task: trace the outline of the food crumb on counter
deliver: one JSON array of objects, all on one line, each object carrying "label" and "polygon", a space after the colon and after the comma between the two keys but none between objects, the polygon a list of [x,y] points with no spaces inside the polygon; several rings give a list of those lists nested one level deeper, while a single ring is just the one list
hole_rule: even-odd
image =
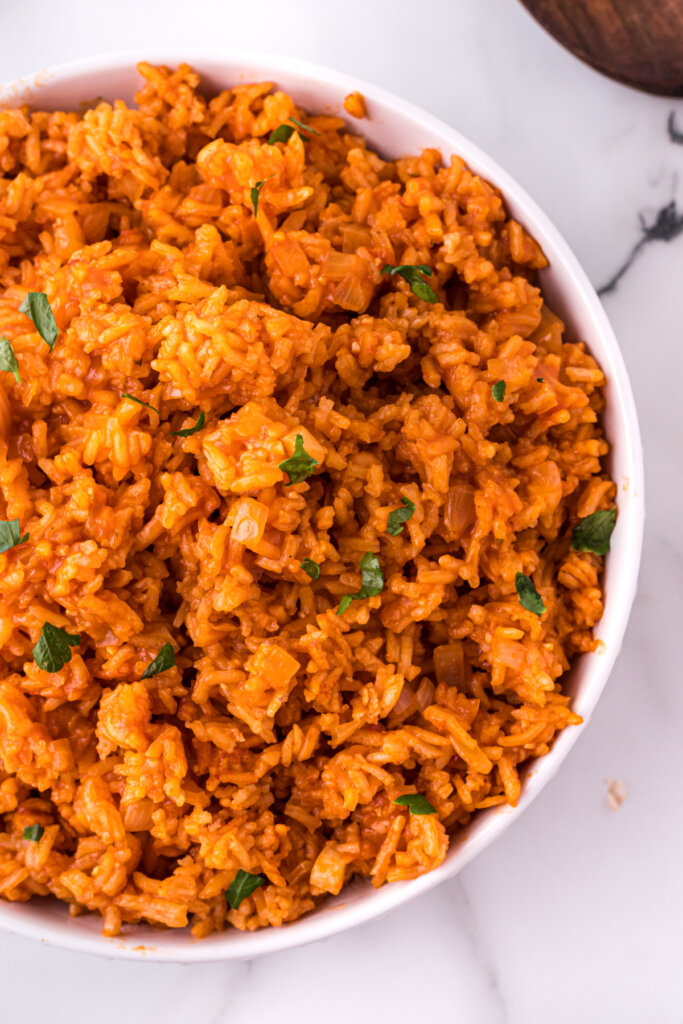
[{"label": "food crumb on counter", "polygon": [[627,794],[627,790],[625,785],[621,780],[606,779],[607,791],[606,795],[608,804],[613,811],[617,811],[626,798]]}]

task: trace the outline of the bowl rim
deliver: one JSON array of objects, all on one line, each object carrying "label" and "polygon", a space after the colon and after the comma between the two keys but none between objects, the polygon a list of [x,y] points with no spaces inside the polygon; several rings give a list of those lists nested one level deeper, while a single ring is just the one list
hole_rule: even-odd
[{"label": "bowl rim", "polygon": [[[612,450],[618,446],[628,471],[622,485],[630,497],[624,513],[620,507],[618,541],[609,560],[610,594],[599,628],[602,644],[600,650],[582,657],[591,664],[581,709],[584,725],[564,730],[555,741],[549,754],[533,763],[516,808],[500,807],[473,836],[465,835],[440,867],[416,879],[372,890],[363,900],[335,907],[333,914],[315,911],[290,924],[249,933],[229,931],[208,939],[196,940],[187,932],[159,932],[143,925],[130,935],[105,939],[98,930],[84,931],[69,926],[70,918],[26,912],[26,906],[0,901],[0,929],[66,950],[117,959],[188,963],[246,959],[308,944],[378,918],[455,875],[513,823],[551,779],[587,725],[620,650],[636,590],[644,527],[644,472],[639,425],[631,385],[618,343],[597,293],[567,242],[532,198],[498,163],[454,127],[380,86],[309,61],[262,51],[215,47],[162,47],[114,51],[54,65],[0,85],[0,105],[15,106],[25,101],[38,108],[54,87],[85,76],[93,76],[93,86],[101,73],[130,73],[140,61],[171,66],[186,62],[202,75],[202,65],[221,64],[227,76],[245,67],[253,68],[255,78],[263,78],[258,69],[269,68],[275,81],[280,73],[338,89],[342,97],[358,89],[372,105],[403,116],[416,126],[448,140],[448,149],[501,189],[505,202],[521,210],[523,223],[532,223],[531,233],[554,251],[553,267],[573,283],[605,348],[610,405],[620,417],[623,434],[610,438]],[[174,942],[164,942],[172,934]]]}]

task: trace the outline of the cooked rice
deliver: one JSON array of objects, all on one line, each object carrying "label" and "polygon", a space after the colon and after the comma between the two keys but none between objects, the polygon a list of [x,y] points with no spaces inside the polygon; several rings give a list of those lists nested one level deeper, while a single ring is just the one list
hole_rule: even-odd
[{"label": "cooked rice", "polygon": [[[387,162],[337,116],[309,114],[270,83],[238,86],[208,100],[189,66],[172,71],[143,64],[137,107],[102,102],[84,113],[0,110],[0,330],[17,354],[22,383],[0,374],[0,513],[30,538],[0,556],[0,758],[0,895],[14,901],[52,893],[75,912],[98,911],[107,935],[141,920],[205,935],[231,925],[245,930],[293,921],[358,875],[375,885],[418,876],[442,863],[452,837],[480,809],[519,800],[521,765],[547,753],[558,731],[579,721],[560,685],[574,655],[595,649],[592,628],[602,615],[601,558],[569,548],[572,525],[616,497],[601,461],[609,449],[599,424],[604,376],[583,344],[563,339],[563,323],[545,306],[535,275],[547,263],[537,243],[507,214],[500,191],[434,149]],[[34,664],[32,650],[46,621],[83,637],[65,668],[50,674]],[[60,332],[52,353],[19,307],[29,290],[46,292]],[[359,559],[369,550],[379,556],[386,588],[336,614],[341,597],[360,589]],[[386,264],[425,264],[439,303],[418,300],[403,279],[380,274]],[[314,476],[290,487],[280,466],[299,433],[319,465]],[[540,617],[522,607],[514,587],[517,572],[531,575],[548,611]],[[233,910],[224,896],[239,868],[267,880]],[[143,670],[168,641],[176,650],[175,667],[142,681]],[[387,534],[387,518],[406,496],[417,509],[400,534]],[[417,816],[393,800],[408,793],[424,794],[438,813]],[[268,134],[292,117],[313,129],[268,146]],[[185,439],[171,433],[193,425],[203,410],[206,426]],[[45,829],[38,843],[23,839],[24,828],[37,823]],[[304,557],[322,566],[317,581],[301,570]],[[256,218],[250,188],[264,180]],[[502,403],[491,394],[498,380],[507,382]],[[146,402],[160,415],[121,396],[126,392]]]},{"label": "cooked rice", "polygon": [[613,811],[617,811],[628,795],[626,786],[623,781],[619,780],[609,779],[605,780],[607,787],[606,797],[608,804]]}]

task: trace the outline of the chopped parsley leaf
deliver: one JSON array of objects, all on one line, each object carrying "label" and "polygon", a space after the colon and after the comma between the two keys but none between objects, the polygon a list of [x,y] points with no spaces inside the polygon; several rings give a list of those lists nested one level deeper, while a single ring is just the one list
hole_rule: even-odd
[{"label": "chopped parsley leaf", "polygon": [[250,192],[252,205],[255,217],[257,216],[260,194],[263,187],[266,181],[275,176],[271,174],[264,179],[256,182],[254,186],[252,186]]},{"label": "chopped parsley leaf", "polygon": [[544,603],[531,578],[518,571],[515,578],[515,584],[520,603],[527,610],[539,616],[541,616],[546,610]]},{"label": "chopped parsley leaf", "polygon": [[171,432],[172,436],[187,437],[192,435],[203,428],[205,424],[205,415],[204,411],[201,411],[195,424],[191,427]]},{"label": "chopped parsley leaf", "polygon": [[387,533],[393,536],[400,534],[403,530],[403,524],[409,520],[415,512],[416,508],[415,504],[404,496],[400,496],[403,507],[394,510],[389,514],[387,522]]},{"label": "chopped parsley leaf", "polygon": [[157,415],[160,416],[159,410],[149,404],[138,398],[137,398],[129,393],[123,393],[122,397],[126,398],[149,409]]},{"label": "chopped parsley leaf", "polygon": [[403,806],[407,806],[411,814],[416,815],[428,815],[435,814],[436,810],[429,800],[423,794],[405,794],[395,799],[393,803]]},{"label": "chopped parsley leaf", "polygon": [[302,434],[297,434],[293,454],[278,465],[289,477],[289,482],[284,486],[289,486],[301,482],[313,474],[319,462],[307,453],[304,448],[304,442]]},{"label": "chopped parsley leaf", "polygon": [[616,523],[617,509],[599,510],[580,520],[573,529],[571,546],[573,550],[590,551],[598,555],[604,555],[609,551],[611,535]]},{"label": "chopped parsley leaf", "polygon": [[432,276],[432,271],[427,265],[387,265],[382,269],[381,274],[399,275],[408,283],[412,291],[418,298],[431,303],[439,302],[438,297],[422,275]]},{"label": "chopped parsley leaf", "polygon": [[8,521],[0,521],[0,553],[4,553],[14,547],[24,543],[30,538],[27,532],[22,538],[18,519]]},{"label": "chopped parsley leaf", "polygon": [[173,646],[170,642],[166,642],[162,647],[157,655],[149,665],[145,669],[141,677],[142,680],[149,678],[166,670],[175,665],[175,658]]},{"label": "chopped parsley leaf", "polygon": [[359,600],[379,594],[384,589],[384,578],[378,556],[368,551],[361,559],[360,564],[362,584],[360,589],[355,593],[343,596],[337,610],[338,615],[343,614],[354,600]]},{"label": "chopped parsley leaf", "polygon": [[503,380],[499,380],[494,383],[492,387],[492,395],[495,401],[502,402],[504,398],[506,389],[506,382]]},{"label": "chopped parsley leaf", "polygon": [[20,383],[20,377],[17,360],[12,346],[10,342],[5,336],[0,339],[0,371],[6,371],[12,373],[17,383]]},{"label": "chopped parsley leaf", "polygon": [[287,119],[299,128],[308,132],[315,135],[320,135],[320,132],[313,128],[301,122],[292,116]]},{"label": "chopped parsley leaf", "polygon": [[44,827],[37,823],[24,827],[23,835],[23,839],[38,843],[44,833]]},{"label": "chopped parsley leaf", "polygon": [[283,123],[272,131],[267,141],[270,146],[280,142],[286,143],[294,132],[296,130],[290,125]]},{"label": "chopped parsley leaf", "polygon": [[77,647],[81,642],[81,635],[70,635],[64,630],[47,622],[42,627],[41,636],[33,648],[33,655],[35,663],[43,670],[52,673],[59,671],[66,664],[71,661],[72,656],[71,647]]},{"label": "chopped parsley leaf", "polygon": [[58,328],[46,294],[39,292],[29,292],[19,308],[19,312],[23,313],[31,319],[37,331],[52,351],[58,335]]},{"label": "chopped parsley leaf", "polygon": [[247,872],[240,868],[236,874],[226,893],[226,898],[229,904],[232,909],[237,909],[243,900],[252,894],[256,889],[265,884],[265,880],[263,876]]},{"label": "chopped parsley leaf", "polygon": [[308,132],[318,136],[320,132],[310,126],[304,124],[292,116],[287,119],[293,124],[282,123],[272,131],[267,141],[269,145],[273,145],[278,142],[286,143],[294,132],[295,128],[291,125],[296,125],[299,130]]},{"label": "chopped parsley leaf", "polygon": [[313,580],[317,580],[320,576],[320,565],[314,561],[308,558],[304,558],[300,564],[303,571]]}]

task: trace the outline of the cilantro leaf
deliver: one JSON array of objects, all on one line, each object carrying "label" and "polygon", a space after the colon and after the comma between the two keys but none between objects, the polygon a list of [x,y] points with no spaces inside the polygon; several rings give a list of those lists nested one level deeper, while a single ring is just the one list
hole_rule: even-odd
[{"label": "cilantro leaf", "polygon": [[392,801],[396,804],[408,807],[411,814],[416,815],[428,815],[435,814],[436,810],[428,799],[423,794],[405,794]]},{"label": "cilantro leaf", "polygon": [[52,351],[58,335],[58,328],[46,294],[39,292],[29,292],[19,308],[19,312],[26,314],[32,321],[37,331]]},{"label": "cilantro leaf", "polygon": [[311,456],[305,451],[303,437],[301,434],[296,434],[294,451],[291,457],[278,464],[278,468],[282,469],[290,477],[287,486],[301,482],[313,474],[319,462]]},{"label": "cilantro leaf", "polygon": [[254,186],[252,186],[250,192],[254,215],[257,216],[260,194],[263,187],[266,181],[274,177],[276,175],[271,174],[264,179],[256,182]]},{"label": "cilantro leaf", "polygon": [[293,124],[282,123],[274,129],[269,136],[267,141],[269,145],[273,145],[278,142],[286,143],[294,132],[295,128],[291,125],[296,125],[300,131],[302,130],[318,136],[320,132],[310,126],[308,126],[293,117],[286,119]]},{"label": "cilantro leaf", "polygon": [[201,411],[196,422],[192,427],[183,429],[177,431],[171,432],[172,436],[187,437],[192,435],[203,428],[205,424],[205,415],[204,411]]},{"label": "cilantro leaf", "polygon": [[316,135],[320,135],[320,132],[313,128],[301,122],[292,116],[287,119],[300,129],[302,129],[312,134]]},{"label": "cilantro leaf", "polygon": [[129,393],[123,393],[122,397],[126,398],[149,409],[151,411],[155,413],[160,416],[159,410],[149,404],[138,398],[137,398]]},{"label": "cilantro leaf", "polygon": [[174,666],[175,662],[174,648],[170,642],[166,642],[162,647],[157,655],[146,668],[141,677],[142,680],[149,678],[166,670]]},{"label": "cilantro leaf", "polygon": [[17,360],[12,346],[10,342],[5,336],[0,339],[0,371],[6,371],[12,373],[17,383],[20,383],[20,377]]},{"label": "cilantro leaf", "polygon": [[498,380],[493,384],[492,389],[492,396],[496,402],[502,402],[504,398],[506,389],[506,382],[503,380]]},{"label": "cilantro leaf", "polygon": [[343,614],[348,608],[353,600],[358,600],[379,594],[384,589],[384,578],[378,556],[368,551],[361,559],[360,564],[362,584],[360,589],[355,593],[343,596],[337,610],[338,615]]},{"label": "cilantro leaf", "polygon": [[422,300],[430,303],[434,303],[438,302],[438,297],[429,284],[416,275],[414,278],[409,279],[409,284],[414,295]]},{"label": "cilantro leaf", "polygon": [[77,647],[81,642],[81,635],[70,635],[64,630],[47,622],[42,627],[41,636],[33,648],[33,655],[35,663],[43,670],[52,673],[59,671],[66,664],[71,661],[72,656],[71,647]]},{"label": "cilantro leaf", "polygon": [[422,275],[432,276],[432,271],[427,265],[387,265],[382,269],[381,274],[399,275],[408,283],[412,291],[418,298],[431,303],[439,302],[438,297]]},{"label": "cilantro leaf", "polygon": [[22,538],[18,519],[9,521],[0,521],[0,553],[4,553],[14,547],[24,543],[30,538],[27,532]]},{"label": "cilantro leaf", "polygon": [[403,507],[394,510],[389,514],[387,522],[387,533],[393,536],[400,534],[403,530],[403,524],[409,520],[415,512],[416,508],[415,504],[404,496],[400,496]]},{"label": "cilantro leaf", "polygon": [[580,520],[573,529],[571,546],[573,550],[591,551],[599,555],[604,555],[609,551],[611,535],[615,527],[617,512],[616,508],[607,510],[599,510]]},{"label": "cilantro leaf", "polygon": [[320,576],[320,565],[311,559],[305,558],[299,563],[304,572],[313,580],[317,580]]},{"label": "cilantro leaf", "polygon": [[362,580],[361,592],[359,592],[358,597],[363,598],[379,594],[384,589],[384,578],[380,565],[378,556],[368,551],[361,560],[360,564]]},{"label": "cilantro leaf", "polygon": [[290,125],[283,123],[272,131],[267,141],[270,146],[280,142],[286,143],[294,132],[296,130]]},{"label": "cilantro leaf", "polygon": [[226,898],[229,904],[232,909],[237,909],[243,900],[253,893],[256,889],[265,884],[265,878],[258,874],[254,874],[247,872],[240,868],[236,874],[226,893]]},{"label": "cilantro leaf", "polygon": [[520,603],[526,610],[530,611],[539,616],[541,616],[546,610],[544,603],[531,578],[518,571],[515,578],[515,584]]},{"label": "cilantro leaf", "polygon": [[36,823],[24,828],[23,835],[23,839],[38,843],[44,833],[44,829],[42,825]]}]

